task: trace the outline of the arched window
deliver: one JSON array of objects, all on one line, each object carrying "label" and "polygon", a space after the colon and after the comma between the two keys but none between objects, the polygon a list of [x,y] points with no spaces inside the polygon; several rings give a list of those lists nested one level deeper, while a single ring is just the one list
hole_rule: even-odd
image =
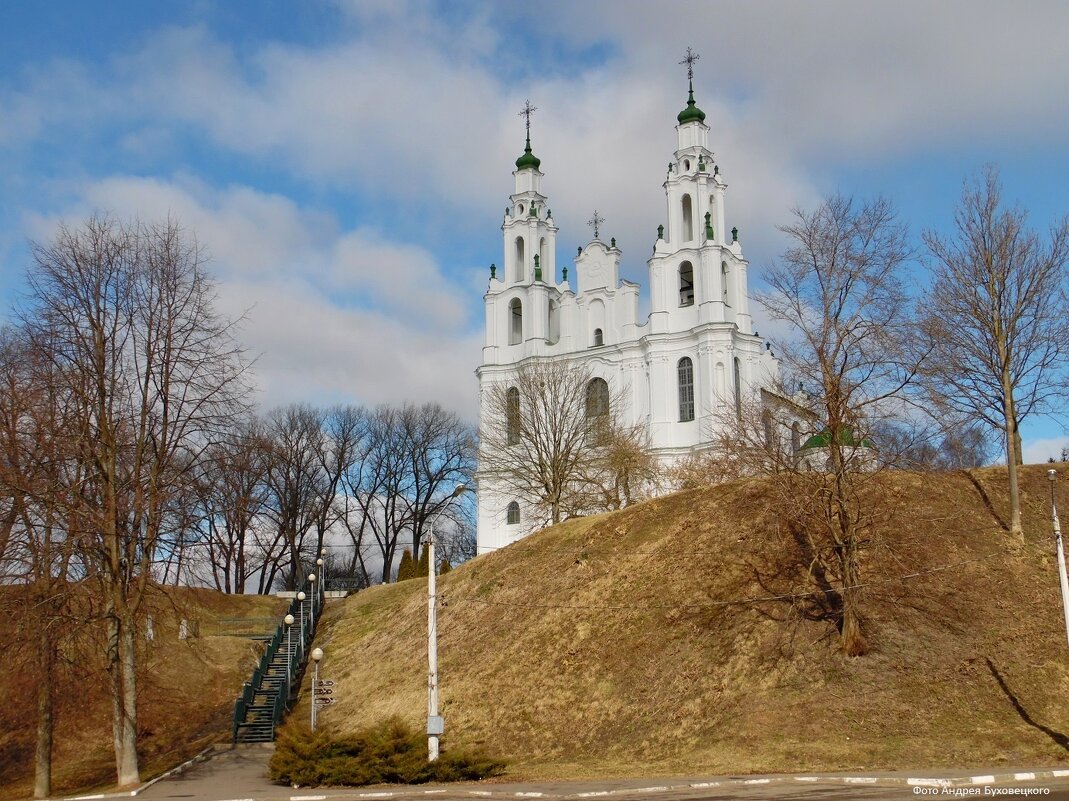
[{"label": "arched window", "polygon": [[801,442],[800,428],[798,422],[794,422],[791,428],[791,432],[792,453],[796,452],[799,450]]},{"label": "arched window", "polygon": [[728,270],[726,261],[722,261],[721,269],[722,275],[722,281],[724,301],[726,304],[729,300],[728,281]]},{"label": "arched window", "polygon": [[526,280],[525,243],[522,236],[518,236],[515,241],[515,268],[512,281],[519,282]]},{"label": "arched window", "polygon": [[513,445],[519,443],[521,426],[520,415],[520,401],[519,392],[516,387],[511,387],[506,394],[506,441],[507,445]]},{"label": "arched window", "polygon": [[512,525],[520,523],[520,510],[517,502],[513,501],[508,504],[507,509],[507,524]]},{"label": "arched window", "polygon": [[688,160],[684,160],[684,170],[689,171],[690,167],[690,161]]},{"label": "arched window", "polygon": [[684,194],[682,200],[682,212],[683,238],[684,242],[692,241],[694,237],[693,224],[693,213],[692,200],[689,194]]},{"label": "arched window", "polygon": [[679,418],[680,422],[693,421],[695,416],[693,366],[690,357],[683,357],[678,362],[677,366],[679,409]]},{"label": "arched window", "polygon": [[741,419],[742,415],[742,400],[741,377],[741,368],[739,359],[736,356],[733,361],[734,398],[737,417]]},{"label": "arched window", "polygon": [[514,298],[509,305],[509,345],[521,344],[523,338],[522,304],[519,298]]},{"label": "arched window", "polygon": [[771,449],[773,446],[773,425],[772,416],[769,410],[767,408],[762,411],[762,425],[765,448]]},{"label": "arched window", "polygon": [[[544,275],[547,275],[550,267],[546,239],[542,237],[539,244],[539,263]],[[554,283],[555,276],[550,275],[548,283]]]},{"label": "arched window", "polygon": [[554,300],[550,300],[548,305],[547,340],[549,344],[556,344],[560,337],[559,306],[558,302]]},{"label": "arched window", "polygon": [[609,411],[609,391],[607,383],[603,378],[594,378],[587,384],[586,391],[586,417],[590,418],[608,415]]},{"label": "arched window", "polygon": [[595,328],[593,334],[593,346],[600,346],[604,344],[603,337],[603,332],[601,328]]},{"label": "arched window", "polygon": [[680,307],[691,306],[694,302],[694,282],[693,267],[690,261],[683,261],[679,267],[679,303]]}]

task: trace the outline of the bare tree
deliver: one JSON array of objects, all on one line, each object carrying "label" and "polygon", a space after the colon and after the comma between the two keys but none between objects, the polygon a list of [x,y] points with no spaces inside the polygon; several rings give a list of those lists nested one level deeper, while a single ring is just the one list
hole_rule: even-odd
[{"label": "bare tree", "polygon": [[1004,208],[999,173],[990,167],[979,180],[966,184],[955,215],[956,233],[951,238],[929,231],[923,236],[933,259],[934,286],[924,302],[926,331],[937,346],[926,375],[934,400],[1001,433],[1005,441],[1010,497],[1011,533],[1022,534],[1017,468],[1021,463],[1020,424],[1027,416],[1047,410],[1065,397],[1064,375],[1069,345],[1069,302],[1066,295],[1066,266],[1069,259],[1069,217],[1051,229],[1046,242],[1027,226],[1027,213],[1019,207]]},{"label": "bare tree", "polygon": [[525,500],[533,519],[555,524],[571,515],[614,508],[632,501],[655,464],[645,456],[645,444],[636,432],[624,429],[617,422],[617,411],[620,406],[620,389],[612,390],[604,380],[596,377],[584,366],[561,361],[537,361],[522,365],[513,380],[490,384],[484,392],[480,434],[480,472],[493,475],[513,496]]},{"label": "bare tree", "polygon": [[266,432],[271,447],[266,479],[271,494],[265,513],[272,521],[278,537],[285,548],[287,563],[277,568],[282,574],[287,589],[295,589],[303,582],[305,575],[304,562],[318,550],[306,544],[306,537],[323,515],[323,504],[327,501],[322,462],[326,436],[323,429],[324,411],[306,405],[293,405],[271,411],[266,418]]},{"label": "bare tree", "polygon": [[822,458],[814,471],[805,472],[792,448],[785,448],[775,439],[788,423],[776,425],[764,403],[750,426],[740,414],[733,446],[744,462],[781,477],[786,543],[803,552],[809,576],[821,591],[826,613],[838,624],[844,653],[855,656],[868,651],[862,612],[862,551],[869,545],[874,512],[867,489],[874,463],[867,446],[875,422],[903,412],[903,392],[913,381],[926,352],[918,344],[899,276],[911,255],[904,232],[888,202],[881,200],[860,204],[839,196],[826,199],[814,212],[795,210],[792,224],[780,228],[791,240],[787,251],[764,275],[772,291],[759,299],[771,317],[792,327],[792,337],[774,344],[791,376],[810,391],[799,401],[824,425],[819,448]]},{"label": "bare tree", "polygon": [[19,316],[31,343],[49,362],[49,373],[71,414],[65,429],[79,465],[78,485],[67,487],[67,526],[80,531],[105,608],[113,714],[113,734],[118,784],[129,785],[139,781],[137,737],[136,623],[162,543],[181,517],[180,498],[195,479],[194,466],[202,451],[226,430],[240,406],[243,360],[232,338],[232,326],[213,311],[214,292],[198,242],[173,221],[157,224],[123,223],[95,216],[76,229],[61,225],[52,243],[33,245],[34,267],[29,274],[29,299]]},{"label": "bare tree", "polygon": [[279,554],[254,547],[256,529],[262,525],[261,514],[268,501],[267,473],[268,467],[268,446],[261,421],[251,417],[237,423],[224,439],[208,448],[201,462],[196,490],[196,528],[199,534],[199,544],[206,553],[207,579],[220,591],[240,594],[245,592],[247,583],[264,568],[264,562]]}]

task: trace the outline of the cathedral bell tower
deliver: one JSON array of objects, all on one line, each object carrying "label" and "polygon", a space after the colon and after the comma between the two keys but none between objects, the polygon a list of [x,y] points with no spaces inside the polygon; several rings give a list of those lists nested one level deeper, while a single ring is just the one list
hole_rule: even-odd
[{"label": "cathedral bell tower", "polygon": [[486,319],[485,364],[515,361],[518,356],[543,354],[546,343],[552,343],[556,335],[551,295],[556,296],[555,239],[558,228],[553,223],[547,197],[541,191],[540,159],[532,152],[530,133],[530,117],[536,109],[527,101],[521,113],[526,122],[526,141],[524,151],[516,161],[513,174],[515,186],[502,222],[504,263],[500,270],[492,269],[490,284],[485,297]]},{"label": "cathedral bell tower", "polygon": [[743,334],[751,334],[746,272],[747,263],[743,258],[736,231],[725,231],[725,196],[727,185],[709,147],[709,127],[705,124],[706,115],[696,104],[693,85],[693,63],[699,58],[688,49],[687,59],[689,88],[686,106],[677,116],[677,147],[668,166],[664,188],[666,199],[667,225],[659,227],[653,255],[649,261],[651,296],[651,329],[654,334],[690,329],[697,325],[713,323],[731,323]]}]

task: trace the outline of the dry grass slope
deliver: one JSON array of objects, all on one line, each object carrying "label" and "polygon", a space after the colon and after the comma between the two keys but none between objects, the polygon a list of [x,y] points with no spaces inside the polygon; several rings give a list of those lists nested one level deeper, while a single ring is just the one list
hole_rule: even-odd
[{"label": "dry grass slope", "polygon": [[[1003,471],[993,467],[968,474],[889,474],[880,491],[900,501],[897,514],[886,516],[865,562],[866,609],[874,652],[857,660],[841,656],[829,624],[794,620],[784,601],[742,602],[798,587],[775,571],[781,546],[776,522],[763,507],[760,480],[682,493],[602,516],[573,520],[461,567],[442,578],[441,675],[447,746],[480,746],[506,759],[515,776],[556,777],[669,772],[736,772],[1051,763],[1069,758],[1069,663],[1048,523],[1045,470],[1035,466],[1023,473],[1026,542],[1012,542],[999,516],[1007,507]],[[327,653],[321,675],[337,680],[337,703],[320,717],[327,729],[346,733],[395,715],[421,727],[425,713],[425,584],[417,580],[372,589],[329,607],[318,640]]]}]

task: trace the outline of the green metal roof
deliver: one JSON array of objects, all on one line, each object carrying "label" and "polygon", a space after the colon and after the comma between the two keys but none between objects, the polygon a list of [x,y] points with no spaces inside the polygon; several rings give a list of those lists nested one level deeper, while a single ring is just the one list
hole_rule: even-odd
[{"label": "green metal roof", "polygon": [[706,115],[701,109],[697,107],[694,98],[693,86],[691,84],[686,108],[681,111],[677,116],[677,121],[681,124],[692,121],[704,122]]},{"label": "green metal roof", "polygon": [[[840,446],[874,448],[874,444],[869,438],[865,437],[858,441],[853,429],[843,426],[839,430],[836,440]],[[810,437],[800,446],[799,450],[804,450],[826,448],[832,444],[832,435],[830,429],[826,427],[819,432]]]},{"label": "green metal roof", "polygon": [[533,155],[529,137],[526,142],[525,152],[515,162],[517,169],[532,168],[539,169],[540,165],[540,159]]}]

